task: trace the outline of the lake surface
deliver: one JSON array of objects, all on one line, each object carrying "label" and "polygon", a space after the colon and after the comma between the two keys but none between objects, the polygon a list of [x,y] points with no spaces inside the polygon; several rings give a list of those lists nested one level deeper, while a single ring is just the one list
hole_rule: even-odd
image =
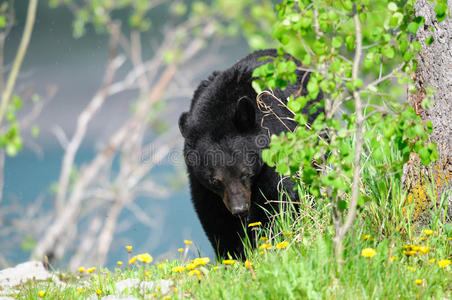
[{"label": "lake surface", "polygon": [[[40,136],[34,140],[25,131],[24,136],[28,143],[23,151],[16,157],[7,159],[5,163],[5,180],[3,201],[0,205],[0,209],[14,202],[24,208],[42,198],[44,209],[50,209],[53,204],[53,196],[50,191],[51,184],[58,180],[63,152],[52,131],[56,124],[64,130],[68,137],[72,136],[78,115],[83,109],[100,86],[107,56],[108,40],[105,35],[97,35],[91,28],[82,39],[73,39],[72,34],[72,17],[66,8],[50,9],[47,1],[40,1],[35,27],[17,86],[20,88],[31,84],[35,92],[43,94],[48,85],[55,85],[59,88],[56,96],[44,110],[35,123],[40,127]],[[129,244],[134,245],[134,252],[149,252],[155,257],[173,255],[175,258],[178,254],[176,249],[184,246],[183,239],[192,240],[199,248],[201,254],[213,258],[214,253],[202,229],[191,204],[188,188],[185,181],[183,188],[173,191],[166,199],[152,198],[136,198],[136,205],[144,212],[150,212],[162,222],[160,227],[152,229],[140,223],[135,223],[129,228],[125,225],[136,217],[128,210],[123,211],[109,256],[107,266],[112,267],[118,259],[124,260],[124,245]],[[184,80],[188,80],[190,85],[189,90],[180,100],[168,120],[170,126],[177,126],[177,119],[181,112],[188,109],[192,94],[201,79],[207,77],[213,70],[224,69],[248,53],[248,48],[244,39],[230,40],[225,39],[214,45],[209,44],[204,52],[194,58],[190,65],[182,66]],[[99,113],[95,120],[89,124],[86,141],[82,145],[76,159],[78,165],[89,160],[93,157],[96,146],[103,143],[125,118],[124,112],[130,111],[130,95],[123,95],[108,100],[108,104]],[[5,52],[5,60],[7,64],[12,62],[23,29],[27,1],[16,1],[17,25],[13,29],[7,41]],[[10,263],[18,263],[29,258],[30,252],[16,246],[25,238],[14,233],[0,240],[0,252]],[[151,31],[143,35],[143,49],[151,48],[150,40],[155,40]],[[151,172],[164,175],[171,173],[171,167],[162,165]],[[38,145],[42,153],[38,154],[32,151],[31,143]],[[158,30],[163,24],[157,24],[152,30]],[[162,17],[157,15],[153,19],[157,21]]]}]

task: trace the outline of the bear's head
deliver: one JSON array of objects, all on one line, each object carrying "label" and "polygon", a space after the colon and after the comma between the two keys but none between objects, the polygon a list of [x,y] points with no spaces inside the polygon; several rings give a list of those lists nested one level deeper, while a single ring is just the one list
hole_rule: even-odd
[{"label": "bear's head", "polygon": [[202,82],[195,94],[190,111],[182,114],[179,119],[179,128],[185,140],[184,151],[184,156],[190,176],[192,176],[208,189],[218,195],[223,201],[225,206],[234,216],[246,216],[251,205],[251,193],[253,186],[253,180],[260,172],[263,165],[260,155],[262,149],[268,146],[268,138],[263,138],[262,129],[259,123],[260,116],[256,108],[256,94],[250,85],[251,75],[245,76],[240,72],[234,72],[227,70],[223,72],[216,72],[206,81]]}]

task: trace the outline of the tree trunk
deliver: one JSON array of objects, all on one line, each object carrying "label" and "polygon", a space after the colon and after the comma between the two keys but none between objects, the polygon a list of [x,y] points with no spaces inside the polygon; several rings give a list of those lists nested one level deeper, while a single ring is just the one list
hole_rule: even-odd
[{"label": "tree trunk", "polygon": [[[452,176],[452,18],[448,18],[438,23],[434,7],[428,0],[417,0],[415,6],[416,16],[423,16],[426,24],[417,31],[416,38],[422,45],[422,49],[419,53],[417,70],[415,76],[415,83],[418,93],[410,95],[408,100],[423,120],[431,121],[433,125],[433,131],[429,138],[437,144],[440,160],[426,168],[422,167],[417,158],[413,155],[410,160],[404,168],[404,177],[409,190],[408,201],[415,201],[415,213],[419,217],[427,217],[431,215],[429,210],[435,203],[445,199],[448,203],[447,220],[452,221],[452,193],[444,194],[447,190],[451,190]],[[434,103],[429,109],[423,109],[421,105],[422,101],[426,96],[429,86],[434,88]],[[434,198],[429,191],[428,182],[434,187]],[[425,40],[431,37],[435,40],[428,46]],[[452,1],[448,1],[449,11],[452,7]]]}]

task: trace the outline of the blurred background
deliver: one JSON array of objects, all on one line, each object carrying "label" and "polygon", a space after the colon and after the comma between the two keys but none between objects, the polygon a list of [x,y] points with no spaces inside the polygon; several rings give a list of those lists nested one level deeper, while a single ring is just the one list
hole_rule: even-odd
[{"label": "blurred background", "polygon": [[[0,110],[0,269],[30,259],[48,259],[51,264],[74,269],[82,265],[101,265],[113,267],[117,260],[125,259],[124,245],[134,245],[134,253],[149,252],[157,259],[178,256],[177,248],[184,247],[184,239],[193,241],[201,254],[214,258],[214,252],[207,240],[191,204],[182,155],[182,140],[177,125],[179,114],[188,109],[194,88],[213,71],[226,68],[255,49],[271,47],[269,32],[274,18],[271,1],[257,1],[85,0],[2,0],[0,4],[0,90],[5,108],[3,117]],[[9,97],[5,96],[24,38],[27,19],[33,26],[28,46]],[[38,4],[33,13],[33,2]]]}]

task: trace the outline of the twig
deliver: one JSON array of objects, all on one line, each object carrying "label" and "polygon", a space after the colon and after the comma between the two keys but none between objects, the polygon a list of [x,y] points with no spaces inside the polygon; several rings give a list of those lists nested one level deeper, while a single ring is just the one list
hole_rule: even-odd
[{"label": "twig", "polygon": [[21,41],[14,61],[13,66],[8,78],[5,89],[2,95],[0,106],[0,126],[2,121],[12,94],[17,77],[22,63],[28,47],[34,25],[38,0],[30,0],[27,13],[27,17],[25,26]]},{"label": "twig", "polygon": [[[342,242],[346,234],[350,230],[355,218],[359,192],[360,170],[360,164],[363,142],[363,122],[362,105],[360,95],[358,91],[354,89],[353,96],[355,104],[356,120],[355,150],[353,178],[351,190],[351,201],[350,201],[347,215],[343,225],[336,229],[336,235],[334,239],[335,243],[335,248],[336,258],[340,266],[342,262]],[[362,52],[362,37],[360,20],[356,10],[353,18],[354,20],[356,39],[356,47],[353,67],[352,70],[352,80],[357,80],[359,73],[359,68]]]},{"label": "twig", "polygon": [[78,117],[76,130],[71,140],[67,146],[63,159],[62,167],[59,180],[58,189],[55,202],[56,210],[58,215],[60,214],[63,206],[63,202],[66,195],[70,177],[70,173],[72,168],[75,156],[82,141],[86,133],[88,124],[97,111],[102,107],[107,95],[107,89],[113,80],[113,79],[118,68],[123,64],[124,60],[123,56],[114,57],[117,46],[118,38],[117,40],[118,35],[116,34],[111,36],[110,47],[110,52],[109,61],[102,85],[102,87],[99,92],[95,95],[91,101]]}]

